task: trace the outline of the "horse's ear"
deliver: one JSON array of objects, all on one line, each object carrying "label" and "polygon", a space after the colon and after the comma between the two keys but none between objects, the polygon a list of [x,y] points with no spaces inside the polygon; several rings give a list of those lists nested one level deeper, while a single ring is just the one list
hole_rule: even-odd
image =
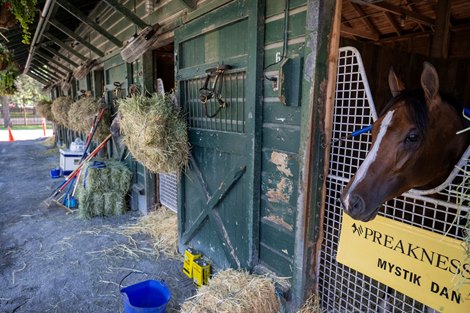
[{"label": "horse's ear", "polygon": [[388,77],[389,87],[393,96],[394,97],[398,96],[400,93],[404,91],[406,87],[405,86],[403,82],[398,78],[393,69],[393,68],[394,67],[390,68]]},{"label": "horse's ear", "polygon": [[439,80],[437,72],[433,65],[427,62],[424,62],[424,66],[423,71],[421,75],[421,85],[424,91],[427,100],[431,103],[435,102],[439,97],[440,99],[439,92]]}]

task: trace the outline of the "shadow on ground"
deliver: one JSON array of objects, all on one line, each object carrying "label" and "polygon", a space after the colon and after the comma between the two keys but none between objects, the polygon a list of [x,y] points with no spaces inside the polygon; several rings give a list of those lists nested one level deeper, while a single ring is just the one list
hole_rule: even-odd
[{"label": "shadow on ground", "polygon": [[166,312],[179,312],[180,304],[195,292],[192,282],[182,274],[182,262],[156,254],[148,237],[143,235],[127,236],[120,233],[119,229],[135,222],[140,214],[131,211],[124,215],[116,217],[87,220],[80,219],[77,214],[68,214],[59,206],[43,207],[40,203],[48,197],[53,189],[60,181],[50,179],[49,171],[58,165],[58,150],[43,145],[42,140],[0,143],[0,312],[123,312],[123,306],[119,291],[119,285],[122,279],[131,272],[136,271],[124,280],[122,285],[126,286],[147,279],[164,279],[171,291],[172,297]]}]

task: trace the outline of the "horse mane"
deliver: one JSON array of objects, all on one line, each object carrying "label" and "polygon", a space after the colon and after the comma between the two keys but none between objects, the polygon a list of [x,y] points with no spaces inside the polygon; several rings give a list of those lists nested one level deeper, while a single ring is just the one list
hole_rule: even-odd
[{"label": "horse mane", "polygon": [[[403,101],[408,114],[413,122],[421,133],[425,135],[429,122],[428,113],[428,108],[425,100],[424,91],[420,89],[418,90],[407,90],[402,92],[398,95],[391,99],[380,113],[379,116],[383,115],[395,106],[399,102]],[[470,122],[462,117],[462,111],[464,107],[463,102],[457,100],[452,94],[444,92],[440,92],[441,99],[452,106],[462,121],[464,126],[466,127],[470,126]]]}]

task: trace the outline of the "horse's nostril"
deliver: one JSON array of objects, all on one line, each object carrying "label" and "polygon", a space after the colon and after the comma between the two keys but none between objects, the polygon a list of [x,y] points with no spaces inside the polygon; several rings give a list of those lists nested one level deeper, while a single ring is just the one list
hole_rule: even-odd
[{"label": "horse's nostril", "polygon": [[351,197],[349,199],[349,204],[350,212],[356,214],[362,213],[364,211],[365,207],[365,202],[363,198],[361,196],[357,195],[351,195]]}]

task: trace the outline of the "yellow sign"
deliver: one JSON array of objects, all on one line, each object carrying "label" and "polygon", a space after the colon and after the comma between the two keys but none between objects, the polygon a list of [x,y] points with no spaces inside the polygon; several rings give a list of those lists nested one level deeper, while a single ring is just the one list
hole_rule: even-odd
[{"label": "yellow sign", "polygon": [[430,307],[443,313],[455,313],[470,312],[470,260],[466,258],[466,254],[461,241],[378,216],[371,222],[362,222],[354,220],[344,213],[337,257],[337,261],[389,286],[406,295],[417,300]]}]

